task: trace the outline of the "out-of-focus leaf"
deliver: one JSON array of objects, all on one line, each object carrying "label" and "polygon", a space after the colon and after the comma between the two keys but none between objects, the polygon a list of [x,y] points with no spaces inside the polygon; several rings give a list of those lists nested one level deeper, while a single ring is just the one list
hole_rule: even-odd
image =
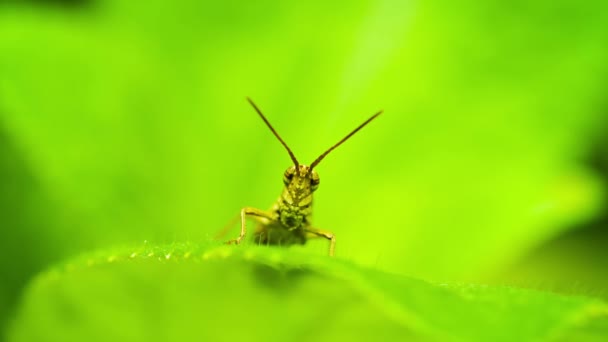
[{"label": "out-of-focus leaf", "polygon": [[72,341],[119,340],[142,341],[207,340],[313,340],[317,341],[387,339],[398,340],[487,341],[521,341],[558,340],[574,336],[598,337],[607,334],[608,305],[600,301],[581,297],[566,297],[553,294],[511,288],[458,284],[436,284],[356,266],[338,259],[318,257],[278,248],[253,247],[173,245],[161,247],[150,246],[101,252],[95,255],[88,255],[39,276],[26,294],[24,303],[14,324],[10,341]]},{"label": "out-of-focus leaf", "polygon": [[[386,113],[325,159],[318,169],[323,180],[317,198],[314,224],[337,233],[339,256],[392,271],[436,279],[464,279],[499,266],[572,223],[590,217],[598,209],[600,195],[594,175],[577,166],[577,159],[587,147],[586,137],[595,132],[600,114],[597,104],[605,92],[608,20],[607,2],[542,1],[512,6],[499,2],[472,2],[462,6],[443,1],[355,1],[339,5],[316,2],[207,2],[185,1],[97,1],[95,6],[74,12],[6,7],[0,15],[0,118],[33,174],[63,214],[83,228],[64,241],[71,246],[105,245],[128,241],[200,240],[218,230],[244,205],[267,208],[280,191],[282,170],[290,164],[286,153],[243,99],[246,94],[254,98],[301,160],[308,163],[376,110],[384,108]],[[51,234],[66,236],[65,231],[52,229]]]}]

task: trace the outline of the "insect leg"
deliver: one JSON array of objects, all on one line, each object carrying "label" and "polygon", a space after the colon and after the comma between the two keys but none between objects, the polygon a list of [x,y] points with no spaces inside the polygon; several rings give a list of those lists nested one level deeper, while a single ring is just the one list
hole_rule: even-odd
[{"label": "insect leg", "polygon": [[323,237],[329,240],[330,243],[329,248],[329,256],[334,256],[335,250],[336,238],[334,234],[328,231],[318,229],[310,227],[309,227],[305,229],[305,231],[317,237]]},{"label": "insect leg", "polygon": [[219,239],[223,238],[234,225],[238,220],[240,216],[240,214],[237,214],[214,236],[214,239]]},{"label": "insect leg", "polygon": [[240,214],[241,220],[241,228],[239,236],[235,239],[231,240],[226,243],[230,244],[234,243],[239,245],[242,240],[246,233],[246,217],[249,216],[263,218],[270,220],[273,220],[272,216],[268,213],[262,210],[255,208],[250,207],[246,207],[241,210]]}]

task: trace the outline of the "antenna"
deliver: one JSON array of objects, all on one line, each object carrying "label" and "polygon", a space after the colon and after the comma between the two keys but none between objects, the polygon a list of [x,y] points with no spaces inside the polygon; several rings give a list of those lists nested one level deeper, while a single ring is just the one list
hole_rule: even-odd
[{"label": "antenna", "polygon": [[272,132],[281,143],[286,149],[288,152],[296,168],[296,170],[299,169],[299,164],[295,156],[288,146],[284,141],[279,135],[266,118],[262,113],[255,103],[248,97],[247,96],[247,101],[252,105],[255,110],[266,124]]},{"label": "antenna", "polygon": [[310,170],[311,170],[316,166],[333,150],[339,146],[344,142],[374,119],[384,112],[381,110],[375,114],[368,119],[346,136],[337,143],[331,147],[317,158],[310,166]]}]

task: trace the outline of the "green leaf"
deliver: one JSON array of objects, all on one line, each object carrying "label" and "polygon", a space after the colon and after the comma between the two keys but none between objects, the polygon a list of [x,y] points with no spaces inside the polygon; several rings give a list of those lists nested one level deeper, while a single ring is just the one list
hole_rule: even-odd
[{"label": "green leaf", "polygon": [[554,294],[504,287],[458,284],[436,284],[362,267],[333,258],[307,255],[288,249],[264,247],[220,246],[210,244],[205,246],[181,245],[119,249],[86,256],[40,275],[27,291],[10,336],[10,341],[92,341],[261,340],[269,341],[302,340],[328,341],[343,340],[532,341],[567,340],[575,335],[581,341],[608,336],[608,305],[602,301],[581,297],[567,297]]},{"label": "green leaf", "polygon": [[182,1],[99,1],[97,6],[68,10],[7,6],[0,14],[0,122],[35,178],[60,215],[53,229],[44,220],[38,223],[58,240],[69,234],[69,242],[56,248],[78,250],[136,241],[200,241],[219,230],[242,206],[268,208],[281,190],[281,176],[290,159],[243,99],[248,95],[254,98],[300,159],[309,162],[379,108],[385,109],[384,115],[325,159],[318,167],[322,180],[315,202],[314,224],[337,234],[340,256],[390,271],[437,279],[471,279],[513,260],[528,248],[597,212],[602,196],[595,177],[577,164],[600,117],[596,104],[603,97],[608,49],[604,40],[608,20],[605,2],[542,1],[520,6],[481,1],[458,7],[440,0],[419,2],[358,0],[346,3],[265,1],[253,3]]}]

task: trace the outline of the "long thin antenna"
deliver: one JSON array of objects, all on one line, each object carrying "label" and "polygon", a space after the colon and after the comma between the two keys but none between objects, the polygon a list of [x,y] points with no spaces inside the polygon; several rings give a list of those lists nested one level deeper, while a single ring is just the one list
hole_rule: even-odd
[{"label": "long thin antenna", "polygon": [[294,154],[293,153],[284,141],[279,135],[266,118],[262,113],[261,111],[253,101],[248,97],[247,96],[247,101],[252,105],[255,110],[260,116],[272,132],[281,143],[286,149],[288,152],[296,168],[296,171],[299,167],[299,164]]},{"label": "long thin antenna", "polygon": [[311,170],[321,162],[329,153],[340,145],[365,126],[374,119],[384,112],[381,110],[372,116],[346,136],[337,143],[331,147],[317,158],[310,166],[310,170]]}]

